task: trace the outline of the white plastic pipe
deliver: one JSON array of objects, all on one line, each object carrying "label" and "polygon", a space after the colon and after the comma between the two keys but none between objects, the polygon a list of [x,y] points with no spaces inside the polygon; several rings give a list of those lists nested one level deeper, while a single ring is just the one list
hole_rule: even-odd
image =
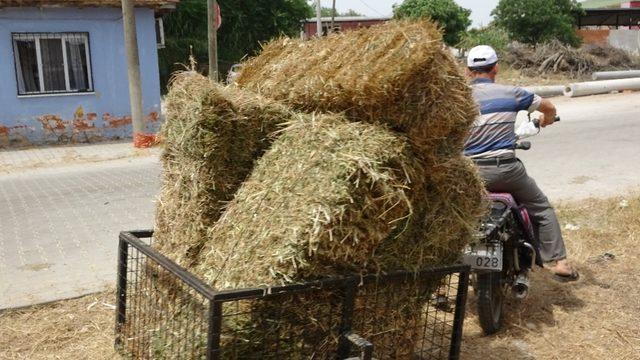
[{"label": "white plastic pipe", "polygon": [[640,90],[640,78],[633,78],[631,79],[627,79],[609,80],[575,83],[570,84],[566,86],[564,93],[565,96],[572,97],[584,96],[609,93],[614,91],[635,90]]},{"label": "white plastic pipe", "polygon": [[593,80],[608,80],[619,79],[636,78],[636,77],[640,78],[640,70],[628,70],[626,71],[611,71],[595,72],[591,75]]},{"label": "white plastic pipe", "polygon": [[525,89],[538,95],[542,97],[546,97],[561,96],[564,92],[565,86],[561,85],[552,85],[550,86],[538,86],[526,87]]}]

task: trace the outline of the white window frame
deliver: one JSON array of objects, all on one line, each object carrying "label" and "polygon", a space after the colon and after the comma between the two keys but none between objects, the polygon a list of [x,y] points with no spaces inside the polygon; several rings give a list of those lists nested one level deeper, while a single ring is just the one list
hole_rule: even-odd
[{"label": "white window frame", "polygon": [[[21,64],[18,64],[19,56],[16,55],[17,49],[16,40],[33,40],[35,43],[39,82],[40,91],[20,92],[19,85],[17,89],[18,97],[62,95],[66,94],[70,95],[75,94],[92,94],[96,91],[93,86],[92,72],[89,42],[89,32],[72,32],[50,33],[33,33],[23,32],[21,33],[12,33],[12,44],[14,51],[14,57],[16,76],[18,76],[17,72],[21,70]],[[65,79],[65,90],[45,90],[44,77],[40,39],[61,39],[62,43],[63,63]],[[66,40],[70,38],[76,39],[84,38],[85,51],[89,90],[84,91],[72,90],[70,86]]]}]

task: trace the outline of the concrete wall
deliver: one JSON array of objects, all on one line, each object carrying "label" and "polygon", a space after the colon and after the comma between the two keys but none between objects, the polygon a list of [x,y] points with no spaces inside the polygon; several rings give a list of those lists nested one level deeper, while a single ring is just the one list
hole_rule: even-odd
[{"label": "concrete wall", "polygon": [[585,43],[602,44],[608,44],[614,47],[626,50],[636,55],[640,55],[640,30],[636,29],[578,29],[578,35],[582,38]]},{"label": "concrete wall", "polygon": [[608,39],[608,43],[612,46],[617,48],[624,49],[636,55],[640,55],[640,30],[633,30],[621,29],[619,30],[611,30]]},{"label": "concrete wall", "polygon": [[[0,10],[0,119],[0,147],[16,145],[89,141],[103,139],[115,139],[131,136],[131,121],[126,59],[121,11],[117,8],[9,8]],[[11,32],[88,32],[94,93],[18,97],[17,84]],[[136,9],[137,29],[140,55],[143,96],[143,107],[147,120],[147,132],[157,131],[160,114],[160,90],[154,12],[150,9]]]}]

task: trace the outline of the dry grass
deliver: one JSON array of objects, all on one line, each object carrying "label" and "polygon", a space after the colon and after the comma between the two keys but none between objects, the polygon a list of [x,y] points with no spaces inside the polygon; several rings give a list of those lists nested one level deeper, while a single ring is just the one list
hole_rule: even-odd
[{"label": "dry grass", "polygon": [[392,129],[406,134],[415,149],[425,150],[425,156],[436,156],[440,153],[458,153],[477,112],[468,84],[450,53],[443,45],[440,32],[435,24],[426,21],[391,21],[382,25],[337,34],[309,41],[293,39],[280,39],[267,44],[260,55],[247,62],[238,80],[239,86],[255,91],[286,104],[297,110],[305,112],[343,112],[350,120],[384,124]]},{"label": "dry grass", "polygon": [[155,234],[159,250],[184,266],[190,266],[196,258],[207,237],[206,230],[217,221],[226,203],[231,200],[242,182],[251,172],[254,162],[272,144],[270,134],[277,130],[279,124],[290,120],[291,114],[285,107],[268,100],[233,87],[224,87],[195,72],[183,72],[175,75],[167,100],[167,118],[161,129],[161,137],[165,144],[161,159],[164,171],[162,189],[157,205],[156,230]]},{"label": "dry grass", "polygon": [[464,159],[457,157],[436,166],[427,166],[415,155],[404,137],[376,125],[350,122],[341,117],[329,116],[303,116],[288,127],[258,162],[251,175],[241,187],[221,218],[210,230],[195,271],[216,288],[230,288],[288,283],[350,273],[374,273],[399,269],[414,270],[451,261],[468,241],[471,228],[482,211],[481,204],[482,185],[474,168]]},{"label": "dry grass", "polygon": [[586,77],[572,77],[563,73],[554,74],[556,73],[543,74],[532,76],[528,75],[527,73],[504,64],[500,66],[499,72],[497,80],[499,83],[517,86],[535,86],[558,85],[563,85],[574,82],[590,80]]},{"label": "dry grass", "polygon": [[115,318],[113,306],[115,299],[113,290],[87,296],[81,298],[15,310],[8,310],[0,312],[0,359],[14,360],[19,359],[31,360],[42,359],[120,359],[113,349],[114,339],[113,335]]},{"label": "dry grass", "polygon": [[503,61],[513,67],[533,76],[552,73],[559,74],[563,73],[572,77],[590,76],[593,71],[634,69],[639,65],[639,59],[628,52],[608,45],[586,44],[579,48],[574,48],[556,41],[534,46],[514,42],[508,46],[503,57]]},{"label": "dry grass", "polygon": [[[523,304],[510,306],[505,330],[492,337],[483,337],[478,327],[471,295],[467,313],[463,346],[463,359],[604,359],[640,359],[640,278],[637,267],[640,251],[637,245],[640,240],[640,195],[626,196],[628,207],[620,207],[622,198],[580,201],[559,205],[561,224],[579,226],[577,230],[565,230],[567,246],[582,276],[580,282],[573,284],[559,284],[551,280],[545,271],[534,272],[533,287],[530,296]],[[112,349],[113,339],[114,311],[102,303],[114,304],[113,291],[77,299],[23,309],[0,312],[0,359],[107,359],[118,358]],[[607,261],[601,256],[606,252],[614,254],[616,259]]]},{"label": "dry grass", "polygon": [[[218,87],[192,74],[174,84],[167,99],[168,124],[162,130],[168,148],[163,158],[165,177],[158,215],[158,243],[160,250],[218,289],[294,283],[338,275],[374,273],[396,270],[417,270],[454,261],[470,238],[476,219],[483,212],[482,197],[484,190],[475,168],[461,155],[463,141],[477,113],[467,82],[442,42],[438,27],[427,21],[395,21],[383,25],[308,41],[281,39],[268,44],[260,55],[246,63],[238,83],[240,89]],[[299,308],[286,308],[296,329],[302,329],[294,314]],[[288,120],[288,128],[272,132],[284,119]],[[249,91],[257,92],[272,101],[252,95]],[[314,306],[309,298],[300,307]],[[408,345],[414,341],[412,336],[405,334]],[[292,118],[289,108],[300,112]],[[288,107],[279,109],[274,100]]]},{"label": "dry grass", "polygon": [[[469,304],[463,346],[463,358],[494,359],[640,359],[640,274],[638,270],[640,230],[640,195],[626,197],[627,206],[619,206],[624,199],[592,200],[562,204],[559,208],[559,214],[563,227],[569,254],[581,274],[581,280],[573,284],[560,284],[552,280],[546,271],[538,271],[533,275],[530,297],[520,304],[510,304],[505,329],[495,336],[483,337],[476,320],[473,300]],[[615,260],[606,260],[605,253],[615,254]]]}]

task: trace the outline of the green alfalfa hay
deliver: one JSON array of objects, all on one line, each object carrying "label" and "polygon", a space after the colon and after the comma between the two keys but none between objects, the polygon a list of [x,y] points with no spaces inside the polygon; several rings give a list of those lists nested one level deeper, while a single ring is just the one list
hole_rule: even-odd
[{"label": "green alfalfa hay", "polygon": [[424,21],[391,21],[385,24],[332,35],[307,41],[285,38],[269,42],[257,57],[247,61],[238,80],[238,85],[282,102],[297,110],[308,112],[343,112],[351,120],[385,124],[394,130],[405,133],[415,148],[436,161],[435,154],[440,153],[452,154],[460,152],[469,127],[478,113],[471,97],[471,91],[448,49],[443,45],[441,33],[434,23]]},{"label": "green alfalfa hay", "polygon": [[236,88],[222,86],[195,72],[178,73],[173,79],[167,99],[167,117],[160,133],[166,147],[161,157],[164,171],[161,193],[157,203],[155,246],[163,253],[184,266],[193,262],[207,236],[207,231],[218,219],[226,203],[232,199],[237,189],[251,171],[255,162],[269,146],[272,140],[270,134],[279,129],[279,123],[290,121],[292,114],[285,107],[274,102]]}]

